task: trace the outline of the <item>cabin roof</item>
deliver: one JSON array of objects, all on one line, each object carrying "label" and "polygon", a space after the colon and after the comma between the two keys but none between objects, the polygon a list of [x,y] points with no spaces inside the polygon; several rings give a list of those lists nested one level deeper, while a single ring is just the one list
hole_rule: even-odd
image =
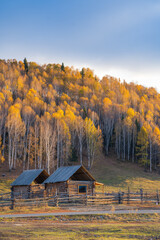
[{"label": "cabin roof", "polygon": [[41,169],[36,169],[32,170],[27,170],[23,171],[23,173],[19,176],[17,178],[11,185],[12,186],[25,186],[30,185],[34,180],[37,183],[41,183],[48,178],[49,175],[48,174],[45,170]]},{"label": "cabin roof", "polygon": [[[91,181],[95,181],[95,180],[87,170],[81,165],[75,165],[77,166],[73,166],[61,167],[59,168],[42,183],[46,184],[44,183],[49,183],[64,182],[70,179],[76,172],[81,172],[79,171],[84,172],[82,173],[88,176],[88,177]],[[83,179],[76,179],[79,180],[85,180]]]}]

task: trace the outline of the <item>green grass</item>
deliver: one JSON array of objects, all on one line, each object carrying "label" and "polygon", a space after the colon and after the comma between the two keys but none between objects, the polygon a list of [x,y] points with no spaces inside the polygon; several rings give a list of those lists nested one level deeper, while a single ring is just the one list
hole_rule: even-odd
[{"label": "green grass", "polygon": [[102,156],[93,166],[93,167],[91,171],[94,176],[95,176],[96,180],[105,184],[105,191],[107,192],[123,190],[127,190],[129,186],[131,190],[136,190],[140,188],[148,189],[149,190],[156,191],[156,189],[160,189],[160,175],[154,172],[153,173],[145,172],[143,168],[139,167],[137,164],[126,162],[121,162],[114,159],[116,158],[111,158]]},{"label": "green grass", "polygon": [[31,240],[39,238],[40,239],[70,239],[74,240],[79,239],[111,239],[115,240],[126,239],[160,239],[160,219],[158,214],[148,215],[144,215],[128,214],[130,215],[109,216],[111,215],[87,216],[53,217],[49,217],[26,219],[0,219],[0,233],[1,239],[25,239],[27,238]]}]

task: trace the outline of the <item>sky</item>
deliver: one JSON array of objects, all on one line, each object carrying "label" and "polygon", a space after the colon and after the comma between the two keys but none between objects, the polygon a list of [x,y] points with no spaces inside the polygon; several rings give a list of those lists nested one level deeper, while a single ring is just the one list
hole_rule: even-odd
[{"label": "sky", "polygon": [[94,70],[94,73],[101,78],[105,75],[110,75],[121,79],[121,81],[133,82],[137,84],[141,84],[148,87],[154,87],[160,92],[160,0],[76,0],[0,0],[0,59],[13,59],[22,60],[26,57],[28,61],[34,61],[40,64],[49,63],[60,63],[64,62],[64,65],[73,66],[76,68],[88,67]]}]

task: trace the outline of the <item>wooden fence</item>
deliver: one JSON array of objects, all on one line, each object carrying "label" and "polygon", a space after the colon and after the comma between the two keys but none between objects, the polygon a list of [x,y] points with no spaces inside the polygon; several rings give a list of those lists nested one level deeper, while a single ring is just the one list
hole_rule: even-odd
[{"label": "wooden fence", "polygon": [[1,194],[0,197],[0,207],[4,207],[8,206],[12,209],[18,206],[26,207],[28,206],[32,207],[33,206],[39,207],[44,206],[51,206],[70,207],[89,206],[94,207],[103,206],[113,204],[151,204],[149,205],[157,204],[157,206],[160,202],[159,196],[159,192],[158,190],[154,192],[148,190],[140,189],[134,192],[130,191],[130,189],[127,190],[129,191],[123,192],[101,193],[97,193],[93,196],[87,195],[81,194],[83,195],[76,195],[61,197],[62,194],[56,195],[57,196],[43,197],[39,197],[35,198],[25,199],[16,198],[16,196],[13,197],[15,198],[11,198],[11,193]]}]

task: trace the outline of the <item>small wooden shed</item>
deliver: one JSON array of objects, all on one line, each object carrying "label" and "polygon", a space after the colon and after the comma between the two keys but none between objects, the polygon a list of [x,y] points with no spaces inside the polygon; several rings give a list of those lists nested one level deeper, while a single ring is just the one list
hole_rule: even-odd
[{"label": "small wooden shed", "polygon": [[81,165],[76,165],[78,166],[73,166],[61,167],[56,170],[53,174],[44,181],[47,196],[52,196],[58,194],[56,195],[66,196],[87,194],[88,195],[92,195],[94,194],[95,180],[91,174],[89,173],[85,167]]},{"label": "small wooden shed", "polygon": [[11,185],[11,192],[12,198],[30,198],[39,197],[43,197],[44,193],[44,185],[42,184],[49,176],[49,175],[45,170],[41,169],[35,169],[33,170],[26,170],[19,176],[17,178]]}]

